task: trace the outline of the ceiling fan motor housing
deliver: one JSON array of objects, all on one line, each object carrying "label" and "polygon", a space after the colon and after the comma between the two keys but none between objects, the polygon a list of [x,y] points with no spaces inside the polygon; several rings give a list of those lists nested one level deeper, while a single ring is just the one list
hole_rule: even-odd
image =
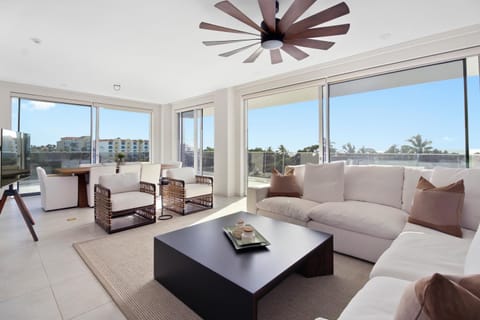
[{"label": "ceiling fan motor housing", "polygon": [[[283,46],[284,34],[279,32],[271,32],[268,27],[264,21],[262,21],[261,24],[261,28],[266,31],[265,33],[261,33],[261,46],[265,49],[278,49],[282,47]],[[277,27],[280,20],[280,19],[276,18],[276,21]],[[275,29],[278,30],[278,28]]]}]

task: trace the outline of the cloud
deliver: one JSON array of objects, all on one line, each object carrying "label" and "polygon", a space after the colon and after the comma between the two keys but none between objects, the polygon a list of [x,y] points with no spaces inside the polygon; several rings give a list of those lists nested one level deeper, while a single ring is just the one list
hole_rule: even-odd
[{"label": "cloud", "polygon": [[55,103],[50,102],[38,101],[30,101],[30,108],[33,110],[39,110],[43,111],[44,110],[48,110],[55,107]]}]

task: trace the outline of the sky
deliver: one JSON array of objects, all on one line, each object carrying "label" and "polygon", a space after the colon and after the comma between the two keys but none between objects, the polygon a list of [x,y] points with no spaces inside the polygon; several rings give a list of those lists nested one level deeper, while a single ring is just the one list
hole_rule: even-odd
[{"label": "sky", "polygon": [[[330,104],[330,115],[331,139],[339,150],[346,142],[355,145],[357,149],[363,146],[383,152],[393,144],[408,144],[407,139],[417,134],[421,134],[423,138],[432,141],[432,147],[451,152],[459,152],[465,149],[463,98],[463,83],[460,78],[366,92],[331,98]],[[248,149],[257,147],[277,149],[281,145],[294,152],[307,146],[318,144],[318,102],[315,100],[274,107],[254,109],[248,112]],[[60,137],[90,135],[90,108],[22,99],[22,109],[21,130],[32,134],[31,141],[32,145],[56,144]],[[114,138],[149,139],[149,114],[100,108],[100,138]],[[480,90],[479,77],[471,77],[468,82],[469,93],[470,149],[480,150]],[[214,117],[204,117],[204,147],[214,147]],[[190,129],[186,135],[193,134]]]}]

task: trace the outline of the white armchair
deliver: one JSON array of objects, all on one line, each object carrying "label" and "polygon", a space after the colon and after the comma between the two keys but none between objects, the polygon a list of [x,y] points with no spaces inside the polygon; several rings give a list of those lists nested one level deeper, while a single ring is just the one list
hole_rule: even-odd
[{"label": "white armchair", "polygon": [[141,173],[142,165],[141,163],[127,163],[119,166],[119,170],[118,173],[126,173],[133,172],[137,174],[139,178]]},{"label": "white armchair", "polygon": [[166,178],[162,178],[165,182],[162,181],[161,187],[162,209],[167,209],[184,215],[190,213],[211,208],[213,207],[213,177],[195,175],[194,168],[188,167],[183,168],[179,168],[166,170]]},{"label": "white armchair", "polygon": [[89,177],[89,181],[87,185],[87,191],[88,205],[91,207],[95,206],[94,205],[94,192],[95,194],[94,188],[95,184],[98,184],[100,176],[107,175],[111,175],[115,174],[116,170],[116,169],[115,165],[105,165],[103,166],[95,166],[90,168]]},{"label": "white armchair", "polygon": [[78,176],[48,175],[47,175],[45,170],[41,167],[37,167],[36,170],[40,182],[41,204],[44,211],[46,211],[74,207],[78,206]]}]

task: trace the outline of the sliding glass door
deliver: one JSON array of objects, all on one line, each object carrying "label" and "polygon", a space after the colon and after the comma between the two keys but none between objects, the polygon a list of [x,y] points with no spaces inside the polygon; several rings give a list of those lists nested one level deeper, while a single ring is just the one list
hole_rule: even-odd
[{"label": "sliding glass door", "polygon": [[205,107],[184,111],[178,113],[178,131],[179,143],[178,148],[179,152],[178,156],[184,167],[194,167],[197,174],[206,175],[213,175],[214,169],[214,108],[206,106]]}]

